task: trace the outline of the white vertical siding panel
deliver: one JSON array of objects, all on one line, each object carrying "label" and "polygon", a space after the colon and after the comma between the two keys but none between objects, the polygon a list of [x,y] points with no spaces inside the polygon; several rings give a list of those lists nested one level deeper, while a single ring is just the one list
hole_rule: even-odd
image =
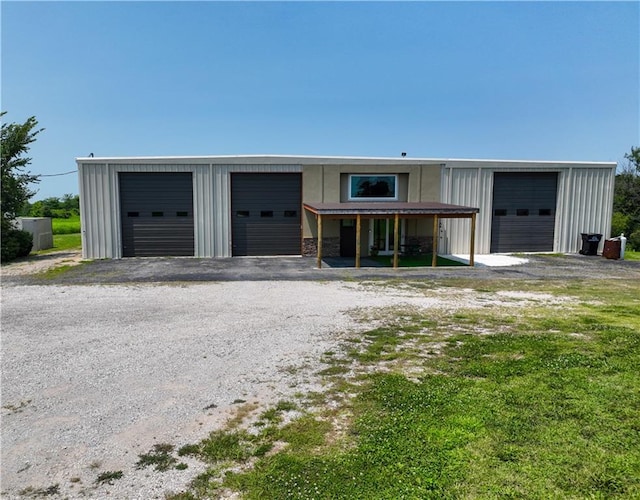
[{"label": "white vertical siding panel", "polygon": [[[442,193],[443,202],[458,205],[473,207],[480,209],[476,222],[476,240],[475,253],[489,253],[490,241],[491,210],[492,196],[492,173],[490,169],[484,168],[445,168],[443,187],[446,191]],[[469,254],[471,223],[469,219],[444,219],[442,224],[444,231],[441,248],[442,253],[460,253]]]},{"label": "white vertical siding panel", "polygon": [[214,257],[227,257],[231,256],[230,205],[230,195],[229,168],[226,166],[215,166],[213,174],[214,180],[213,184],[214,188],[213,199],[215,232],[214,239]]},{"label": "white vertical siding panel", "polygon": [[195,248],[195,257],[213,257],[213,229],[214,225],[212,203],[212,179],[211,170],[208,165],[199,165],[193,168],[193,179],[194,226]]},{"label": "white vertical siding panel", "polygon": [[572,198],[569,194],[571,192],[572,180],[572,169],[559,172],[558,177],[557,194],[553,251],[556,252],[563,252],[562,249],[567,247],[567,243],[564,239],[564,235],[568,234],[569,229],[570,219],[567,215],[570,209]]},{"label": "white vertical siding panel", "polygon": [[556,226],[558,244],[554,251],[570,253],[576,253],[581,247],[581,233],[595,233],[604,235],[600,247],[602,248],[604,239],[608,237],[611,229],[611,223],[613,196],[613,183],[615,179],[615,168],[571,168],[563,177],[563,181],[560,185],[558,200],[558,211],[562,220]]},{"label": "white vertical siding panel", "polygon": [[89,259],[110,258],[117,258],[118,254],[114,250],[114,242],[118,241],[118,224],[116,219],[117,215],[114,205],[118,200],[109,171],[109,166],[105,164],[79,165],[79,181],[81,193],[81,235],[83,250],[83,258]]}]

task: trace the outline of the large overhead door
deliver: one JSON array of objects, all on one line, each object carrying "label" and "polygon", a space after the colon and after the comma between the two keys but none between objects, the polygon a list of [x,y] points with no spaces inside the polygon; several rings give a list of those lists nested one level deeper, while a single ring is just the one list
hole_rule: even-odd
[{"label": "large overhead door", "polygon": [[557,172],[523,172],[517,173],[495,172],[494,177],[492,226],[491,241],[491,252],[499,253],[523,251],[553,251],[557,188]]},{"label": "large overhead door", "polygon": [[297,173],[232,173],[231,178],[232,240],[232,255],[239,256],[280,255],[301,255],[301,175]]},{"label": "large overhead door", "polygon": [[175,172],[158,173],[119,172],[123,257],[146,256],[194,256],[194,246],[193,186],[191,173]]}]

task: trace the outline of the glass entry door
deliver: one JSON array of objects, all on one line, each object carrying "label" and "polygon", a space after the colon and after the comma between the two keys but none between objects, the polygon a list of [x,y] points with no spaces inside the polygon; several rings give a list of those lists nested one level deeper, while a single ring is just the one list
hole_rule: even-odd
[{"label": "glass entry door", "polygon": [[[370,247],[376,247],[379,255],[392,255],[394,248],[394,227],[395,223],[394,219],[370,219],[370,237],[369,241]],[[404,239],[405,219],[400,220],[398,235],[399,235],[399,245],[403,244]]]}]

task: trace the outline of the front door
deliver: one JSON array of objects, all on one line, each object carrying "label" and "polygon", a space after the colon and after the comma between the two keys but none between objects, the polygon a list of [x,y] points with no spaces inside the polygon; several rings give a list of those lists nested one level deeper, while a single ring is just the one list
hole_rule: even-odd
[{"label": "front door", "polygon": [[[370,223],[372,227],[370,233],[370,247],[376,247],[380,255],[392,255],[394,248],[394,227],[395,223],[394,219],[372,219]],[[401,219],[398,233],[399,237],[399,244],[402,245],[404,240],[404,226],[405,221]]]},{"label": "front door", "polygon": [[342,219],[340,227],[340,257],[356,257],[356,230],[355,221],[352,219]]}]

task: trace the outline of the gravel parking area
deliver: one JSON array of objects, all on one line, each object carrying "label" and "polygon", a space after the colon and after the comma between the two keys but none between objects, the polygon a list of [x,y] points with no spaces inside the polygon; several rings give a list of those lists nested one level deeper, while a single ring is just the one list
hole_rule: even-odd
[{"label": "gravel parking area", "polygon": [[[453,287],[421,290],[368,284],[355,278],[444,279],[450,277],[485,278],[599,278],[640,279],[640,263],[571,257],[533,257],[527,266],[402,270],[356,270],[338,267],[316,270],[308,259],[129,259],[81,264],[52,279],[21,273],[2,273],[2,462],[1,489],[3,498],[16,498],[55,491],[67,498],[163,498],[166,491],[180,491],[204,466],[192,461],[187,469],[162,473],[134,467],[140,455],[159,442],[179,446],[197,441],[232,417],[244,400],[263,408],[306,391],[323,389],[317,371],[323,368],[320,359],[324,351],[337,349],[344,337],[369,326],[354,320],[353,311],[406,306],[428,308],[482,307],[496,303],[516,306],[527,300],[526,294],[509,297],[475,293]],[[99,473],[123,470],[123,478],[103,485],[96,482]],[[546,302],[553,297],[536,297]]]},{"label": "gravel parking area", "polygon": [[[322,352],[335,348],[346,333],[365,326],[353,321],[348,310],[408,304],[421,307],[435,307],[444,300],[393,289],[384,292],[353,283],[287,282],[262,281],[180,285],[154,284],[102,286],[11,286],[2,290],[2,498],[13,498],[26,488],[41,492],[57,484],[62,495],[123,498],[163,498],[165,491],[179,491],[199,469],[194,463],[187,470],[158,473],[150,469],[136,470],[137,455],[148,452],[154,444],[166,442],[179,446],[201,439],[232,416],[239,400],[267,405],[305,391],[321,389],[316,374]],[[124,477],[108,486],[94,483],[102,471],[124,471]]]}]

